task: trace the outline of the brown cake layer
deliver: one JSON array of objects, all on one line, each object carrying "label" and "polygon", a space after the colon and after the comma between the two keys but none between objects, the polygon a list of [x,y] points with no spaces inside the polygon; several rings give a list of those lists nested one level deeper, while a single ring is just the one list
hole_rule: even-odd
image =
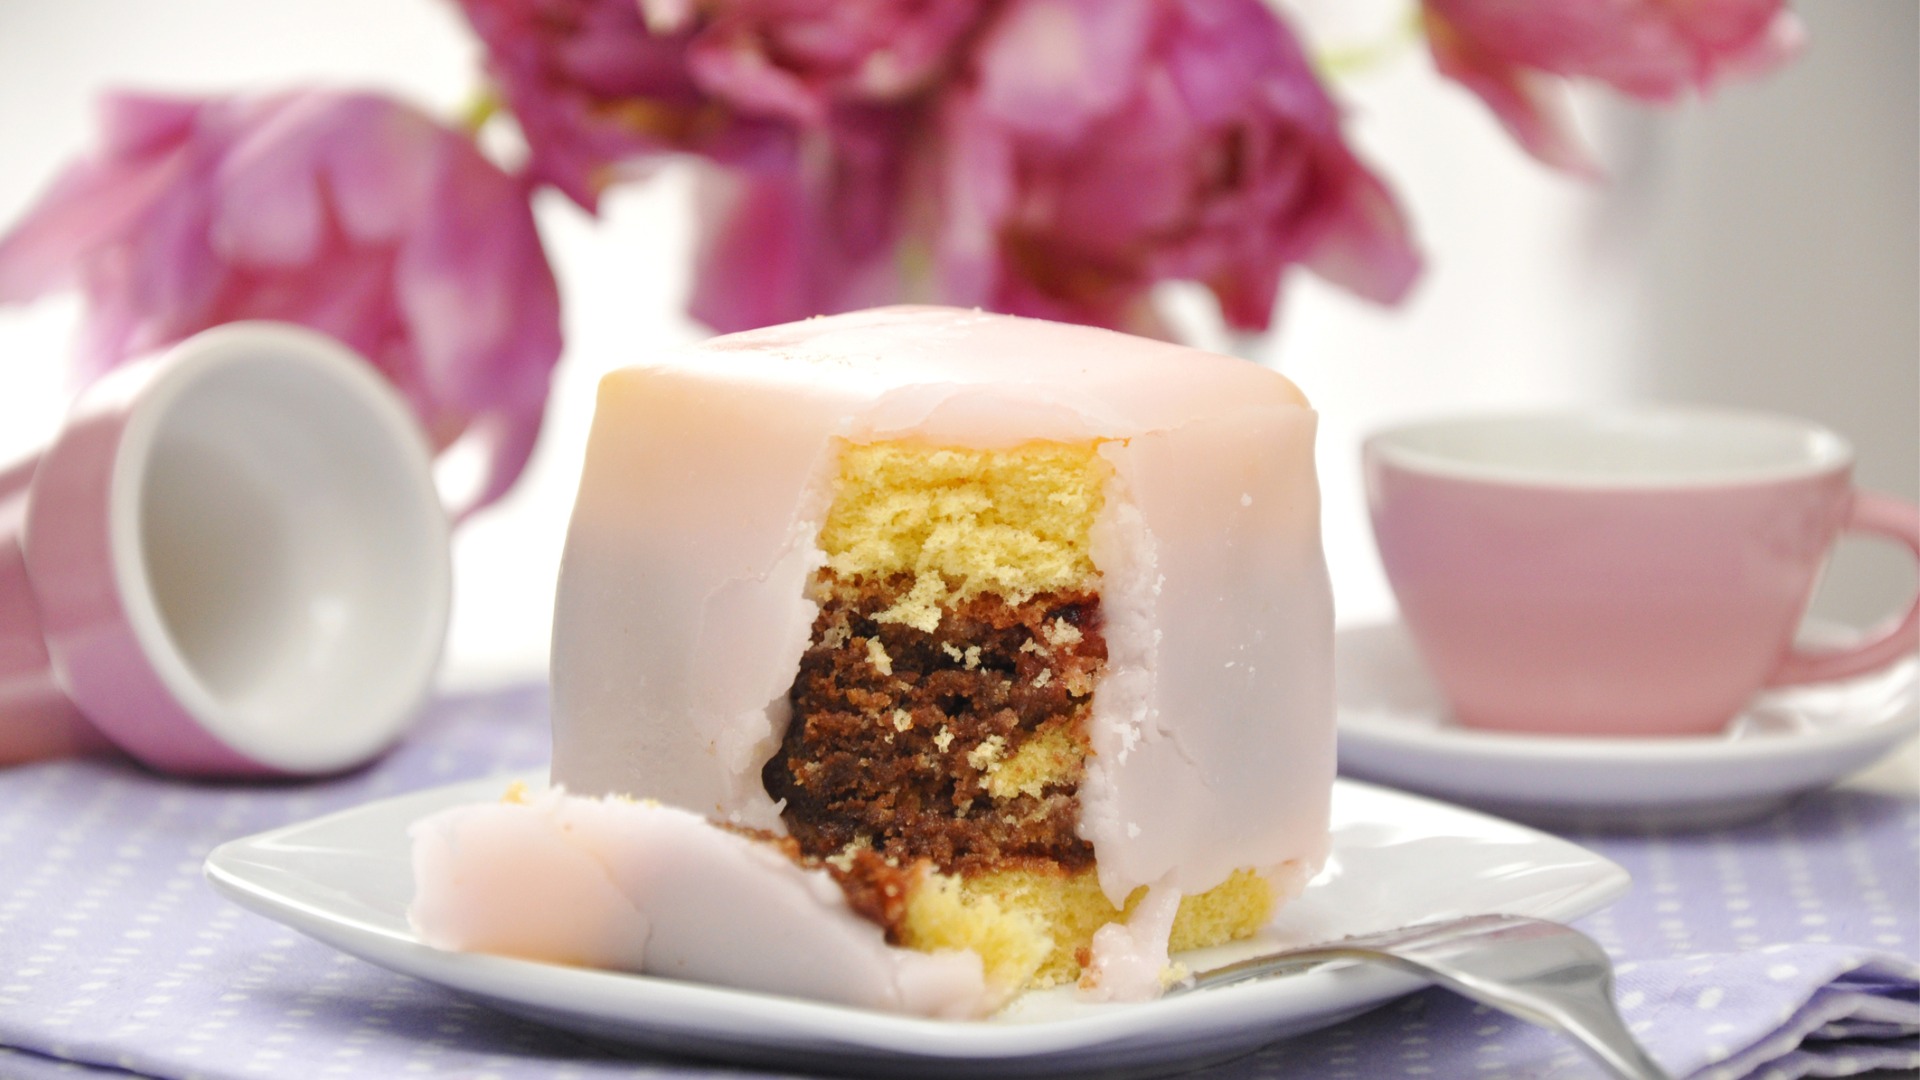
[{"label": "brown cake layer", "polygon": [[[1092,865],[1092,849],[1074,833],[1087,708],[1106,654],[1097,593],[1046,593],[1016,605],[984,593],[945,611],[933,632],[874,618],[897,603],[913,584],[910,576],[840,581],[826,573],[820,585],[821,610],[790,696],[792,718],[781,747],[762,772],[768,794],[787,801],[782,817],[804,854],[826,858],[854,846],[868,846],[901,866],[923,858],[944,872],[966,874],[1019,867],[1076,870]],[[1074,748],[1070,761],[1033,790],[991,793],[992,773],[1040,736]]]},{"label": "brown cake layer", "polygon": [[903,866],[870,849],[855,849],[829,858],[805,853],[796,839],[759,829],[716,821],[720,828],[777,847],[790,859],[804,868],[826,870],[840,887],[853,913],[882,927],[890,944],[900,944],[908,903],[913,886],[926,871],[928,864],[923,861]]}]

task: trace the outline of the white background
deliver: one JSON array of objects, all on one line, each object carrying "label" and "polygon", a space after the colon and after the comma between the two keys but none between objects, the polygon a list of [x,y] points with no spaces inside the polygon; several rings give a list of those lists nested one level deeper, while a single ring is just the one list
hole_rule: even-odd
[{"label": "white background", "polygon": [[[1920,179],[1919,9],[1909,0],[1826,0],[1799,5],[1812,28],[1812,48],[1801,64],[1760,86],[1727,88],[1713,102],[1656,116],[1597,96],[1582,99],[1583,115],[1614,176],[1608,187],[1589,187],[1545,173],[1515,152],[1476,102],[1438,80],[1417,48],[1340,84],[1355,139],[1407,202],[1432,265],[1411,304],[1387,313],[1301,278],[1293,281],[1278,334],[1251,350],[1298,381],[1321,409],[1327,545],[1343,622],[1382,618],[1393,610],[1368,534],[1355,454],[1363,433],[1399,418],[1466,408],[1669,398],[1754,405],[1816,417],[1857,441],[1863,482],[1915,498],[1920,416]],[[67,158],[91,142],[90,101],[108,86],[206,93],[312,83],[382,87],[450,116],[477,86],[476,48],[450,3],[433,0],[60,0],[0,0],[0,224],[14,220]],[[555,196],[537,207],[566,301],[567,347],[541,448],[520,489],[456,538],[456,609],[445,679],[462,685],[536,676],[543,671],[554,573],[598,374],[701,332],[683,316],[690,177],[672,170],[611,200],[597,223]],[[0,312],[0,461],[26,451],[52,434],[69,397],[63,367],[79,306],[66,298]],[[1913,588],[1913,572],[1891,552],[1845,549],[1818,608],[1860,622],[1894,609]],[[1394,3],[1297,0],[1321,44],[1365,43],[1400,16]]]}]

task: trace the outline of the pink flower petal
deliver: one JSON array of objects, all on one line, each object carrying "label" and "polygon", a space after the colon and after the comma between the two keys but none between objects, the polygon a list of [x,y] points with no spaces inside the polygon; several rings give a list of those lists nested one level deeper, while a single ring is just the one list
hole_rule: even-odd
[{"label": "pink flower petal", "polygon": [[702,192],[703,244],[696,260],[695,284],[688,312],[719,333],[771,325],[820,313],[810,307],[807,257],[813,246],[805,196],[794,177],[748,174],[724,182],[717,179]]},{"label": "pink flower petal", "polygon": [[125,101],[109,111],[118,129],[96,157],[73,168],[0,248],[0,301],[33,294],[61,280],[78,281],[89,304],[79,355],[87,375],[223,322],[264,317],[299,323],[332,335],[369,358],[411,403],[434,445],[443,447],[477,424],[493,434],[482,498],[494,499],[513,482],[532,447],[561,345],[558,293],[535,230],[525,186],[484,159],[471,141],[390,100],[370,95],[304,91],[267,98],[162,103],[150,109]]},{"label": "pink flower petal", "polygon": [[0,303],[20,303],[73,284],[79,259],[108,245],[147,212],[162,191],[173,181],[174,163],[163,159],[124,167],[84,161],[69,168],[0,242]]},{"label": "pink flower petal", "polygon": [[830,127],[801,136],[799,168],[752,169],[710,174],[701,181],[701,246],[696,263],[691,313],[718,331],[745,329],[819,314],[900,301],[904,295],[900,249],[910,189],[925,182],[909,174],[907,116],[886,110],[839,113]]},{"label": "pink flower petal", "polygon": [[1155,24],[1156,6],[1146,0],[1028,0],[1008,6],[982,42],[976,62],[980,73],[979,107],[1012,132],[1062,142],[1076,137],[1090,124],[1120,107],[1129,96]]},{"label": "pink flower petal", "polygon": [[383,108],[380,99],[368,96],[334,122],[338,132],[328,135],[318,167],[338,225],[351,240],[364,244],[394,241],[429,205],[438,176],[437,160],[412,148],[434,140],[433,129],[423,118],[411,113]]},{"label": "pink flower petal", "polygon": [[201,103],[188,99],[164,97],[144,94],[118,93],[102,97],[97,109],[104,155],[114,159],[130,159],[164,153],[188,140],[203,111]]},{"label": "pink flower petal", "polygon": [[[1305,262],[1319,277],[1383,305],[1403,302],[1421,273],[1423,263],[1405,222],[1389,192],[1376,178],[1357,167],[1321,238]],[[1251,325],[1251,319],[1238,325]]]},{"label": "pink flower petal", "polygon": [[217,206],[211,228],[211,241],[222,257],[237,263],[267,266],[294,266],[313,260],[327,239],[328,224],[317,163],[322,151],[317,142],[315,111],[325,109],[331,102],[318,94],[281,99],[261,106],[241,124],[238,136],[226,151],[215,176]]},{"label": "pink flower petal", "polygon": [[700,35],[689,49],[687,60],[690,75],[708,91],[744,112],[784,117],[806,125],[817,125],[826,121],[828,102],[792,71],[772,63],[752,35],[752,27],[740,26],[732,37],[710,32]]},{"label": "pink flower petal", "polygon": [[1601,171],[1573,124],[1564,89],[1552,78],[1507,61],[1481,49],[1430,8],[1426,21],[1430,48],[1439,72],[1468,88],[1484,101],[1504,128],[1526,152],[1545,165],[1588,179],[1600,179]]},{"label": "pink flower petal", "polygon": [[[477,441],[484,455],[481,477],[472,495],[462,505],[452,508],[456,525],[497,501],[509,491],[530,460],[542,426],[545,395],[543,390],[538,399],[539,407],[487,412],[475,418],[466,437]],[[531,403],[533,395],[529,394],[523,399]]]},{"label": "pink flower petal", "polygon": [[[1153,283],[1176,278],[1201,282],[1213,290],[1230,325],[1251,330],[1267,327],[1289,266],[1305,266],[1371,299],[1393,302],[1405,294],[1420,265],[1398,208],[1380,183],[1343,144],[1337,112],[1285,24],[1260,0],[1164,0],[1160,3],[1084,5],[1065,0],[1012,0],[984,42],[978,86],[963,86],[943,112],[942,271],[946,295],[1003,310],[1139,330],[1154,323],[1142,315]],[[1129,13],[1140,17],[1138,45],[1114,46],[1125,36],[1111,30]],[[1067,63],[1043,54],[1064,40]],[[1099,54],[1097,66],[1076,58]]]},{"label": "pink flower petal", "polygon": [[949,63],[966,33],[989,9],[973,0],[757,0],[708,0],[699,6],[701,18],[691,18],[684,6],[655,3],[642,3],[656,32],[668,27],[694,30],[687,56],[688,69],[701,88],[730,110],[783,118],[804,126],[821,126],[837,105],[891,104],[927,86]]},{"label": "pink flower petal", "polygon": [[1803,35],[1799,24],[1780,0],[1423,0],[1434,55],[1442,73],[1463,83],[1486,102],[1525,149],[1549,165],[1588,174],[1596,171],[1560,113],[1558,81],[1567,78],[1594,79],[1645,101],[1672,102],[1690,91],[1706,93],[1724,79],[1755,76],[1773,69],[1797,53]]},{"label": "pink flower petal", "polygon": [[200,106],[179,100],[123,94],[103,98],[98,114],[110,140],[100,155],[71,165],[0,241],[0,303],[24,302],[55,289],[73,286],[81,261],[117,241],[140,222],[196,166],[190,145]]},{"label": "pink flower petal", "polygon": [[552,184],[588,211],[596,209],[600,192],[611,182],[641,172],[667,152],[695,151],[728,163],[763,166],[770,160],[791,161],[792,134],[784,125],[733,110],[700,87],[688,66],[690,44],[699,28],[693,5],[651,3],[645,20],[637,0],[458,0],[461,9],[486,48],[486,66],[526,138],[531,154],[527,172],[539,182]]},{"label": "pink flower petal", "polygon": [[942,162],[939,230],[935,239],[941,296],[949,303],[967,307],[992,305],[1000,270],[1000,225],[1011,216],[1017,181],[1017,161],[1014,138],[964,98],[951,101],[940,119],[945,151]]},{"label": "pink flower petal", "polygon": [[1717,74],[1732,79],[1753,79],[1769,74],[1795,59],[1804,51],[1807,36],[1804,24],[1791,11],[1781,10],[1770,20],[1762,33],[1753,35],[1722,50],[1717,56]]},{"label": "pink flower petal", "polygon": [[149,212],[112,247],[102,250],[84,265],[89,294],[98,292],[104,279],[96,275],[105,271],[141,315],[149,337],[138,344],[145,349],[158,348],[222,320],[215,316],[230,272],[208,243],[213,208],[205,173],[182,172],[175,183],[159,194]]},{"label": "pink flower petal", "polygon": [[491,170],[468,143],[447,141],[437,145],[439,184],[431,200],[434,211],[420,217],[400,244],[394,268],[396,300],[406,322],[423,380],[441,401],[475,412],[519,395],[520,372],[538,373],[538,403],[544,402],[547,375],[560,354],[558,289],[544,258],[528,204],[512,180]]}]

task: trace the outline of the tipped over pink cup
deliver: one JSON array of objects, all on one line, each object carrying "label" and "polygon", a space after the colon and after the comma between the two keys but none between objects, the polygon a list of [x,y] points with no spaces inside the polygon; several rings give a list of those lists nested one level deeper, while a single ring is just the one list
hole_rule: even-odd
[{"label": "tipped over pink cup", "polygon": [[202,776],[315,775],[348,769],[371,759],[398,738],[429,689],[446,632],[450,589],[448,525],[431,480],[429,450],[414,418],[389,385],[359,357],[326,336],[278,323],[237,323],[204,332],[156,356],[116,368],[82,392],[57,438],[39,454],[0,472],[0,764],[115,746],[157,770]]},{"label": "tipped over pink cup", "polygon": [[1853,449],[1843,437],[1810,422],[1767,414],[1708,408],[1648,407],[1581,412],[1466,416],[1411,424],[1375,434],[1362,448],[1369,502],[1383,567],[1420,653],[1462,724],[1486,729],[1572,735],[1700,735],[1720,731],[1765,687],[1836,680],[1879,669],[1920,648],[1920,596],[1906,602],[1897,616],[1847,648],[1813,653],[1795,645],[1796,633],[1832,546],[1843,532],[1874,534],[1920,552],[1920,507],[1852,485]]}]

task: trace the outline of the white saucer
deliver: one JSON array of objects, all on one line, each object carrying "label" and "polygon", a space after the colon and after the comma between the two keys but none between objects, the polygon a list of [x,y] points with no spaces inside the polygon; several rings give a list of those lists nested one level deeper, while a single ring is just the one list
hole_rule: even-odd
[{"label": "white saucer", "polygon": [[1536,822],[1584,825],[1715,826],[1763,816],[1801,793],[1831,785],[1875,760],[1920,729],[1920,659],[1911,657],[1868,677],[1764,693],[1719,736],[1662,739],[1548,736],[1474,730],[1456,725],[1400,623],[1376,623],[1341,628],[1336,643],[1340,771]]},{"label": "white saucer", "polygon": [[[208,857],[206,875],[230,899],[327,944],[398,972],[451,987],[509,1013],[585,1035],[662,1052],[789,1069],[923,1077],[1049,1077],[1085,1073],[1114,1077],[1154,1075],[1235,1057],[1282,1038],[1331,1024],[1425,985],[1417,976],[1379,966],[1343,965],[1138,1004],[1091,1004],[1064,990],[1028,993],[986,1022],[934,1021],[654,977],[559,966],[497,956],[446,952],[419,943],[404,914],[413,892],[407,826],[444,806],[499,798],[507,779],[472,782],[378,802],[225,844]],[[1178,956],[1198,971],[1273,949],[1454,916],[1504,911],[1564,921],[1595,910],[1625,892],[1628,875],[1612,862],[1567,841],[1477,813],[1353,781],[1339,781],[1333,794],[1332,849],[1326,868],[1271,926],[1249,941]]]}]

